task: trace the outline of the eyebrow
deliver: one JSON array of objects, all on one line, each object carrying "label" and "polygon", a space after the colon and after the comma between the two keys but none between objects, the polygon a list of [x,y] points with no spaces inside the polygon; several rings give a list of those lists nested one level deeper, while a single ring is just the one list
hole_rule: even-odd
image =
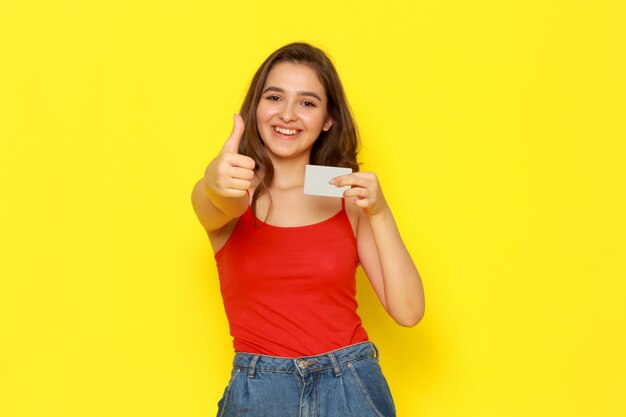
[{"label": "eyebrow", "polygon": [[[321,102],[322,101],[321,97],[317,94],[313,92],[307,91],[298,91],[297,94],[300,95],[305,96],[309,96],[313,97],[317,99]],[[272,86],[269,86],[264,90],[262,94],[264,94],[269,91],[274,91],[282,93],[285,93],[285,90],[281,88]]]}]

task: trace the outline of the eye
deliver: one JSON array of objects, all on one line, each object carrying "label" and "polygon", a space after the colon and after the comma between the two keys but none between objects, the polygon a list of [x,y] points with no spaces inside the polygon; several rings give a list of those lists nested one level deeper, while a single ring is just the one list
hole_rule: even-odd
[{"label": "eye", "polygon": [[280,100],[280,97],[276,95],[270,95],[266,97],[267,100],[272,101],[276,101]]},{"label": "eye", "polygon": [[305,101],[301,103],[306,107],[316,107],[315,103],[314,103],[311,101]]}]

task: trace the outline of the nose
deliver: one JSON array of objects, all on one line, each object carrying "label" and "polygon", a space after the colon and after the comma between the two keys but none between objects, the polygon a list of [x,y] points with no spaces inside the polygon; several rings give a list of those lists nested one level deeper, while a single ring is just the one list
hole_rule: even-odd
[{"label": "nose", "polygon": [[297,114],[293,107],[290,103],[286,103],[284,107],[281,110],[281,112],[279,116],[282,121],[286,123],[289,122],[298,120],[297,119]]}]

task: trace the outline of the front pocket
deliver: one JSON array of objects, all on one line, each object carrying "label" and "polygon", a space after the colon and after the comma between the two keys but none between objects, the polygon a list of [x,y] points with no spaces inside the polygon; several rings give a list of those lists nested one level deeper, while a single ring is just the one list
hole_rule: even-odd
[{"label": "front pocket", "polygon": [[351,372],[362,395],[366,400],[369,406],[378,417],[396,417],[395,406],[387,383],[375,358],[368,358],[360,361],[349,363],[347,365]]},{"label": "front pocket", "polygon": [[222,417],[224,414],[227,406],[231,388],[233,385],[237,377],[241,373],[241,368],[234,368],[231,372],[231,376],[226,388],[222,397],[218,403],[218,417]]}]

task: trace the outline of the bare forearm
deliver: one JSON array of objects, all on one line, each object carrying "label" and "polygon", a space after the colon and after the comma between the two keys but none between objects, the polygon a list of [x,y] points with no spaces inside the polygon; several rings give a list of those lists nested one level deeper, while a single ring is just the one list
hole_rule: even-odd
[{"label": "bare forearm", "polygon": [[210,192],[204,184],[203,179],[200,179],[195,185],[192,194],[192,203],[197,216],[202,225],[208,231],[218,230],[234,218],[238,217],[244,212],[247,207],[247,196],[235,197],[224,197],[213,194],[213,199],[209,196]]},{"label": "bare forearm", "polygon": [[383,275],[385,297],[387,310],[392,317],[399,323],[406,326],[413,326],[422,319],[424,312],[424,295],[422,281],[417,269],[401,237],[393,216],[388,207],[375,215],[369,217],[379,257]]},{"label": "bare forearm", "polygon": [[227,217],[231,219],[240,216],[247,208],[249,199],[247,194],[239,197],[229,197],[217,194],[210,189],[203,181],[203,189],[206,196],[213,205]]}]

